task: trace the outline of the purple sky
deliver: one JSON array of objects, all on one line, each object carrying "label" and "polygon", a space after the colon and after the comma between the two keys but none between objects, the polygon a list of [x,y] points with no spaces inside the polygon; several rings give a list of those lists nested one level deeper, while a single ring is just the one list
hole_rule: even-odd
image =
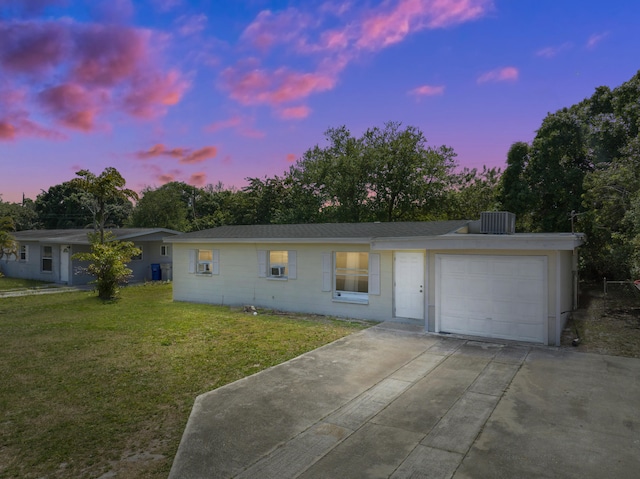
[{"label": "purple sky", "polygon": [[589,97],[598,85],[618,86],[640,70],[640,3],[636,0],[372,0],[368,1],[308,0],[275,1],[259,0],[0,0],[0,193],[4,201],[20,201],[23,193],[34,200],[40,191],[73,178],[76,171],[85,167],[98,174],[107,166],[115,166],[126,178],[128,187],[138,190],[176,180],[200,186],[221,181],[226,186],[244,187],[246,177],[281,175],[306,150],[323,142],[326,128],[346,125],[356,137],[369,128],[393,120],[422,129],[431,146],[447,145],[457,151],[460,167],[504,166],[508,147],[515,141],[531,141],[546,114]]}]

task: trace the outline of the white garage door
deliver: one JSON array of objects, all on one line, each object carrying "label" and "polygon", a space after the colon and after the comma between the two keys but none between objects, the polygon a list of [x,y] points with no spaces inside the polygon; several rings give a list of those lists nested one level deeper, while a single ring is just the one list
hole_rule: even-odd
[{"label": "white garage door", "polygon": [[543,256],[496,256],[474,255],[436,255],[436,331],[533,342],[546,343],[547,335],[547,258]]}]

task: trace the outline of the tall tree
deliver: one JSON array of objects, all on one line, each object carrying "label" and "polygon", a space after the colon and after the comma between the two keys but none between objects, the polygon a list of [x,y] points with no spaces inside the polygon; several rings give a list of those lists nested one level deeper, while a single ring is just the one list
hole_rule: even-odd
[{"label": "tall tree", "polygon": [[38,220],[38,216],[35,210],[35,205],[32,199],[25,198],[22,203],[13,203],[0,201],[0,217],[9,217],[12,219],[16,231],[20,231],[32,229],[36,229],[40,226]]},{"label": "tall tree", "polygon": [[512,144],[507,155],[507,166],[500,178],[497,194],[497,201],[501,210],[512,212],[516,215],[516,220],[519,226],[527,230],[531,229],[528,219],[530,208],[532,201],[532,196],[530,188],[525,176],[525,171],[529,162],[529,145],[524,142],[517,142]]},{"label": "tall tree", "polygon": [[97,176],[88,170],[81,170],[75,173],[79,177],[71,180],[71,183],[86,193],[90,199],[89,205],[90,205],[94,220],[94,229],[99,232],[100,243],[104,243],[104,234],[105,226],[110,210],[109,205],[119,201],[127,201],[131,199],[137,200],[138,196],[136,192],[130,189],[125,188],[126,181],[116,169],[112,167],[107,167],[101,174]]},{"label": "tall tree", "polygon": [[8,258],[13,255],[17,258],[18,253],[15,239],[11,233],[16,228],[12,218],[8,216],[0,217],[0,260],[4,258]]},{"label": "tall tree", "polygon": [[330,128],[324,134],[329,146],[321,147],[317,145],[306,151],[296,165],[300,171],[300,175],[307,189],[315,194],[320,198],[323,205],[324,215],[328,221],[355,222],[367,221],[368,215],[368,204],[370,172],[370,165],[363,152],[362,141],[352,136],[349,130],[344,126],[336,128]]},{"label": "tall tree", "polygon": [[570,216],[572,211],[579,211],[581,207],[581,196],[583,192],[583,180],[586,172],[592,170],[592,165],[587,155],[584,124],[575,108],[565,109],[546,117],[537,133],[530,150],[530,159],[525,172],[525,176],[530,187],[532,204],[531,216],[534,229],[547,232],[570,231]]},{"label": "tall tree", "polygon": [[38,195],[35,201],[35,210],[40,224],[46,229],[55,229],[84,228],[93,224],[93,215],[90,209],[89,200],[80,188],[76,185],[70,182],[65,182],[61,184],[52,186],[47,190]]},{"label": "tall tree", "polygon": [[382,129],[376,127],[368,130],[364,135],[363,140],[364,149],[370,170],[370,194],[369,198],[375,218],[384,221],[392,221],[416,219],[423,210],[432,210],[449,185],[452,172],[456,165],[453,149],[443,146],[436,149],[426,146],[426,139],[422,131],[412,126],[402,129],[399,122],[387,122]]},{"label": "tall tree", "polygon": [[133,211],[128,224],[134,227],[160,227],[172,229],[179,231],[191,231],[191,225],[190,218],[192,218],[191,209],[195,196],[196,188],[181,182],[171,182],[154,189],[150,187],[144,189]]},{"label": "tall tree", "polygon": [[485,165],[481,173],[476,169],[465,168],[460,172],[453,175],[452,186],[449,191],[445,202],[447,210],[447,219],[476,219],[480,218],[482,212],[495,210],[498,204],[497,199],[498,185],[501,177],[499,168],[487,168]]}]

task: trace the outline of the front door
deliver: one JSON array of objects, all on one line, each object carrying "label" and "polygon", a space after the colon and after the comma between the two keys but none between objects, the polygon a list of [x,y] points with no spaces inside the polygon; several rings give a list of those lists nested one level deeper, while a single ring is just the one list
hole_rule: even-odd
[{"label": "front door", "polygon": [[424,319],[424,293],[425,289],[424,264],[424,254],[411,252],[396,252],[394,258],[394,288],[395,308],[394,317],[401,318]]},{"label": "front door", "polygon": [[69,266],[70,246],[64,245],[60,245],[60,281],[67,283],[69,282]]}]

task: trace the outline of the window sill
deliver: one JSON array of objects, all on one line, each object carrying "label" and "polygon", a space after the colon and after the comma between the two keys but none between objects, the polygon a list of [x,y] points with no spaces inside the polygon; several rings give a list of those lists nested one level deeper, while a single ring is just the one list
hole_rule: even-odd
[{"label": "window sill", "polygon": [[345,297],[339,297],[333,296],[332,300],[333,302],[346,303],[357,304],[368,305],[369,303],[368,298],[369,297],[360,299],[361,298]]},{"label": "window sill", "polygon": [[288,277],[273,277],[269,276],[265,279],[272,281],[288,281]]}]

